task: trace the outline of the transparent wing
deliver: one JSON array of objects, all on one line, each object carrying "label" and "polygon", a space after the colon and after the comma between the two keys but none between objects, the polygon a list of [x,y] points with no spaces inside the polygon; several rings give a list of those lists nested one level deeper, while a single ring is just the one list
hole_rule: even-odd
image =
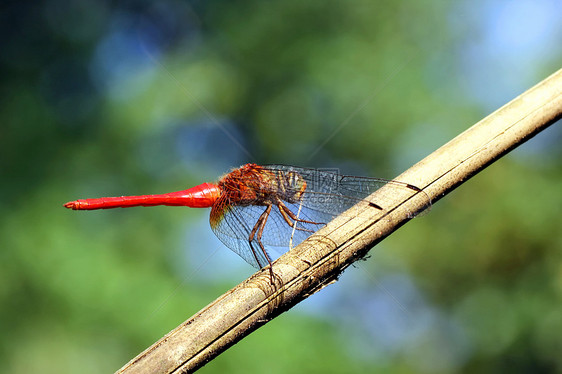
[{"label": "transparent wing", "polygon": [[[216,236],[229,248],[239,255],[251,265],[257,268],[262,268],[269,263],[266,256],[258,242],[257,237],[250,241],[250,235],[260,217],[266,211],[266,206],[253,205],[245,206],[230,205],[224,207],[220,213],[213,208],[211,215],[211,226]],[[287,250],[299,244],[314,232],[331,220],[333,215],[315,211],[301,205],[285,203],[286,207],[299,219],[291,225],[284,218],[277,207],[273,206],[265,224],[261,241],[269,256],[269,251],[273,246],[278,251]],[[213,218],[219,215],[219,219]]]},{"label": "transparent wing", "polygon": [[267,265],[268,261],[266,255],[261,249],[258,243],[249,241],[250,234],[261,213],[256,216],[257,211],[251,212],[250,216],[239,213],[240,207],[222,204],[220,205],[215,205],[212,210],[210,219],[211,227],[216,236],[223,242],[223,244],[243,258],[247,262],[251,265],[259,269]]},{"label": "transparent wing", "polygon": [[[296,172],[306,181],[307,187],[303,197],[303,205],[311,209],[329,214],[334,217],[344,212],[383,186],[389,184],[394,188],[411,191],[420,192],[421,190],[415,186],[402,182],[377,178],[350,176],[342,175],[335,171],[319,169],[310,169],[291,166],[279,165],[269,165],[263,167],[279,173]],[[382,210],[386,209],[384,201],[377,201],[376,206]],[[431,202],[428,196],[427,208],[431,207]]]}]

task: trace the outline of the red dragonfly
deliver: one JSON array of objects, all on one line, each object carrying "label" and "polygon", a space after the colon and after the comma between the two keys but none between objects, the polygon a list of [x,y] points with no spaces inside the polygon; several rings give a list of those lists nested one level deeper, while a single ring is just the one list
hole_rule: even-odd
[{"label": "red dragonfly", "polygon": [[[423,192],[411,184],[374,178],[346,176],[330,171],[279,165],[260,166],[255,164],[246,164],[221,177],[217,184],[204,183],[186,190],[156,195],[127,196],[77,200],[63,204],[67,208],[77,210],[90,210],[123,207],[164,205],[171,206],[184,206],[196,208],[211,208],[210,219],[211,228],[219,239],[228,247],[253,266],[259,269],[272,263],[266,247],[281,247],[288,248],[297,245],[336,216],[347,210],[379,188],[388,183],[417,192]],[[375,209],[385,210],[380,206],[369,202]]]}]

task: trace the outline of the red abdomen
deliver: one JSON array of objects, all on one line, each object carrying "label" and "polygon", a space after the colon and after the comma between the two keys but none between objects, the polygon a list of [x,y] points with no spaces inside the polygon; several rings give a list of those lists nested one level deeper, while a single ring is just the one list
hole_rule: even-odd
[{"label": "red abdomen", "polygon": [[218,186],[210,183],[203,183],[203,184],[184,190],[170,193],[153,195],[128,196],[114,197],[107,197],[91,199],[81,199],[63,204],[67,208],[77,210],[88,210],[132,207],[137,206],[155,206],[159,205],[174,206],[184,206],[198,208],[212,207],[215,202],[220,196],[221,192]]}]

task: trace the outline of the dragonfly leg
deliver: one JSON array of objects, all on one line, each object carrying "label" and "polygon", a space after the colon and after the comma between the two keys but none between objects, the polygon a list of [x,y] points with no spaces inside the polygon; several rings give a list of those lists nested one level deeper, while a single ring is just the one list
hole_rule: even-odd
[{"label": "dragonfly leg", "polygon": [[296,227],[296,222],[308,223],[316,225],[323,224],[317,222],[300,219],[280,200],[277,201],[277,206],[282,216],[289,226],[294,227],[298,230],[310,232],[315,232],[312,230]]},{"label": "dragonfly leg", "polygon": [[261,215],[256,223],[249,236],[249,241],[250,247],[257,262],[257,263],[261,265],[256,253],[255,252],[252,245],[252,241],[256,240],[262,252],[270,265],[270,272],[272,272],[271,267],[272,262],[261,240],[264,228],[272,208],[272,204],[268,204],[266,209]]}]

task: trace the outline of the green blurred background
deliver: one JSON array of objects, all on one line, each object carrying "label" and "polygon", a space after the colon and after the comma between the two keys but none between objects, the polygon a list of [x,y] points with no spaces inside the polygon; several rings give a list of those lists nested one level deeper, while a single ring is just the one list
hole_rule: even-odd
[{"label": "green blurred background", "polygon": [[[208,225],[208,210],[164,207],[85,212],[66,211],[61,204],[79,198],[169,192],[214,180],[231,168],[247,162],[295,164],[301,166],[339,168],[342,173],[392,178],[451,138],[562,66],[562,31],[557,0],[523,1],[283,1],[126,1],[122,2],[49,0],[44,2],[3,2],[0,6],[0,124],[0,324],[0,361],[6,373],[112,373],[147,346],[255,271],[214,237]],[[438,202],[427,216],[415,219],[375,248],[370,259],[347,271],[338,282],[263,327],[203,368],[204,373],[340,373],[344,372],[433,373],[562,372],[562,156],[560,124],[554,125]]]}]

